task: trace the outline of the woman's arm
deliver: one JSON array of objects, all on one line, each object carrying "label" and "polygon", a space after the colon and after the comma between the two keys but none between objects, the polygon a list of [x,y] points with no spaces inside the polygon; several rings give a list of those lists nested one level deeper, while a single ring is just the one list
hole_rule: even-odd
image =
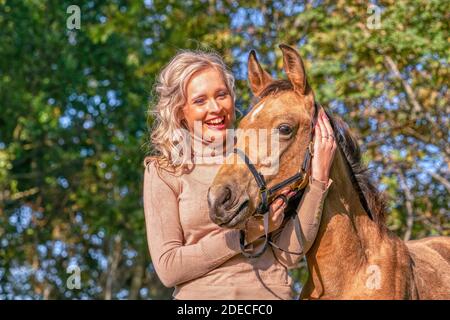
[{"label": "woman's arm", "polygon": [[215,233],[209,234],[194,245],[184,245],[183,231],[179,219],[178,198],[174,190],[159,176],[154,163],[150,163],[145,170],[144,179],[144,208],[148,243],[153,265],[162,283],[167,287],[172,287],[176,285],[199,277],[212,270],[240,252],[239,239],[239,231],[220,229]]},{"label": "woman's arm", "polygon": [[299,241],[297,233],[295,229],[295,223],[298,223],[297,219],[291,218],[285,224],[283,228],[278,230],[272,234],[272,242],[284,250],[297,253],[304,253],[301,255],[287,253],[276,248],[273,248],[274,252],[280,263],[288,267],[293,267],[302,259],[304,254],[310,249],[314,242],[319,229],[324,201],[332,181],[331,179],[326,183],[310,178],[310,181],[297,208],[297,216],[300,222],[301,238],[301,242]]}]

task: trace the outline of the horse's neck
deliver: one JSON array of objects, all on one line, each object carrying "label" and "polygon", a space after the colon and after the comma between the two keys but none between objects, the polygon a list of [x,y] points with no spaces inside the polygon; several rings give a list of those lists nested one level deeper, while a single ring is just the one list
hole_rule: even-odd
[{"label": "horse's neck", "polygon": [[308,265],[310,274],[310,288],[306,295],[319,297],[324,294],[330,297],[340,297],[350,283],[364,280],[357,277],[364,277],[372,264],[382,263],[382,254],[378,253],[385,246],[391,246],[392,239],[386,234],[382,234],[378,227],[368,216],[364,209],[348,175],[343,160],[343,155],[338,152],[331,171],[331,176],[333,183],[324,204],[322,222],[314,245],[307,254]]}]

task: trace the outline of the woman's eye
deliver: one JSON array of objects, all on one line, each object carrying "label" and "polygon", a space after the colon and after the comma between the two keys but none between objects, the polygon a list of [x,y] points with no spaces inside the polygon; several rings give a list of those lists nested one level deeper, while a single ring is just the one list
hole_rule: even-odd
[{"label": "woman's eye", "polygon": [[226,92],[222,92],[220,93],[219,93],[218,97],[221,98],[225,98],[228,94]]},{"label": "woman's eye", "polygon": [[196,99],[195,101],[194,99],[194,104],[200,105],[204,103],[204,99]]},{"label": "woman's eye", "polygon": [[278,128],[278,129],[280,133],[280,134],[285,135],[290,135],[292,132],[292,127],[286,124],[281,124]]}]

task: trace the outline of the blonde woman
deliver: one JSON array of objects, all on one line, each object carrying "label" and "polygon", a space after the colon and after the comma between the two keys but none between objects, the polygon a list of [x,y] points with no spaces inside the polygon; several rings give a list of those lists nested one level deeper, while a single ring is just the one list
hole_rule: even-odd
[{"label": "blonde woman", "polygon": [[[258,259],[249,259],[240,254],[239,231],[220,228],[209,219],[207,199],[207,191],[220,166],[214,159],[232,151],[224,145],[223,154],[214,154],[219,138],[227,139],[227,129],[232,129],[235,118],[235,106],[234,79],[221,58],[215,54],[196,51],[183,51],[175,56],[159,75],[156,88],[158,99],[152,111],[155,117],[155,124],[151,136],[151,142],[156,155],[145,158],[144,191],[144,206],[149,249],[155,270],[163,284],[168,287],[176,287],[173,296],[177,299],[293,299],[292,280],[288,274],[288,268],[296,265],[301,257],[293,256],[289,259],[277,259],[277,250],[268,250]],[[306,252],[314,242],[319,226],[323,201],[331,183],[329,173],[336,146],[333,139],[315,139],[315,144],[311,178],[297,210],[304,236],[302,243],[290,243],[287,250]],[[285,206],[280,199],[271,204],[270,222],[271,230],[279,228],[283,220]],[[195,149],[185,152],[179,148],[180,131],[188,132],[191,139],[203,146],[199,154]],[[263,235],[263,228],[260,222],[253,221],[247,224],[247,239],[250,243]],[[322,113],[315,129],[317,135],[334,136],[327,117]],[[289,244],[290,234],[281,233],[278,240]],[[204,160],[200,164],[190,160],[200,158]]]}]

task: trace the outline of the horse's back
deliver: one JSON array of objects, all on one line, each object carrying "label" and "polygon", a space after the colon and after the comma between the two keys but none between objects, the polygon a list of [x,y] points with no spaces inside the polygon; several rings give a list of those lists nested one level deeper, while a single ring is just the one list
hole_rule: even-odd
[{"label": "horse's back", "polygon": [[424,239],[408,241],[406,243],[412,259],[414,263],[414,276],[419,299],[450,299],[450,237],[430,237]]}]

